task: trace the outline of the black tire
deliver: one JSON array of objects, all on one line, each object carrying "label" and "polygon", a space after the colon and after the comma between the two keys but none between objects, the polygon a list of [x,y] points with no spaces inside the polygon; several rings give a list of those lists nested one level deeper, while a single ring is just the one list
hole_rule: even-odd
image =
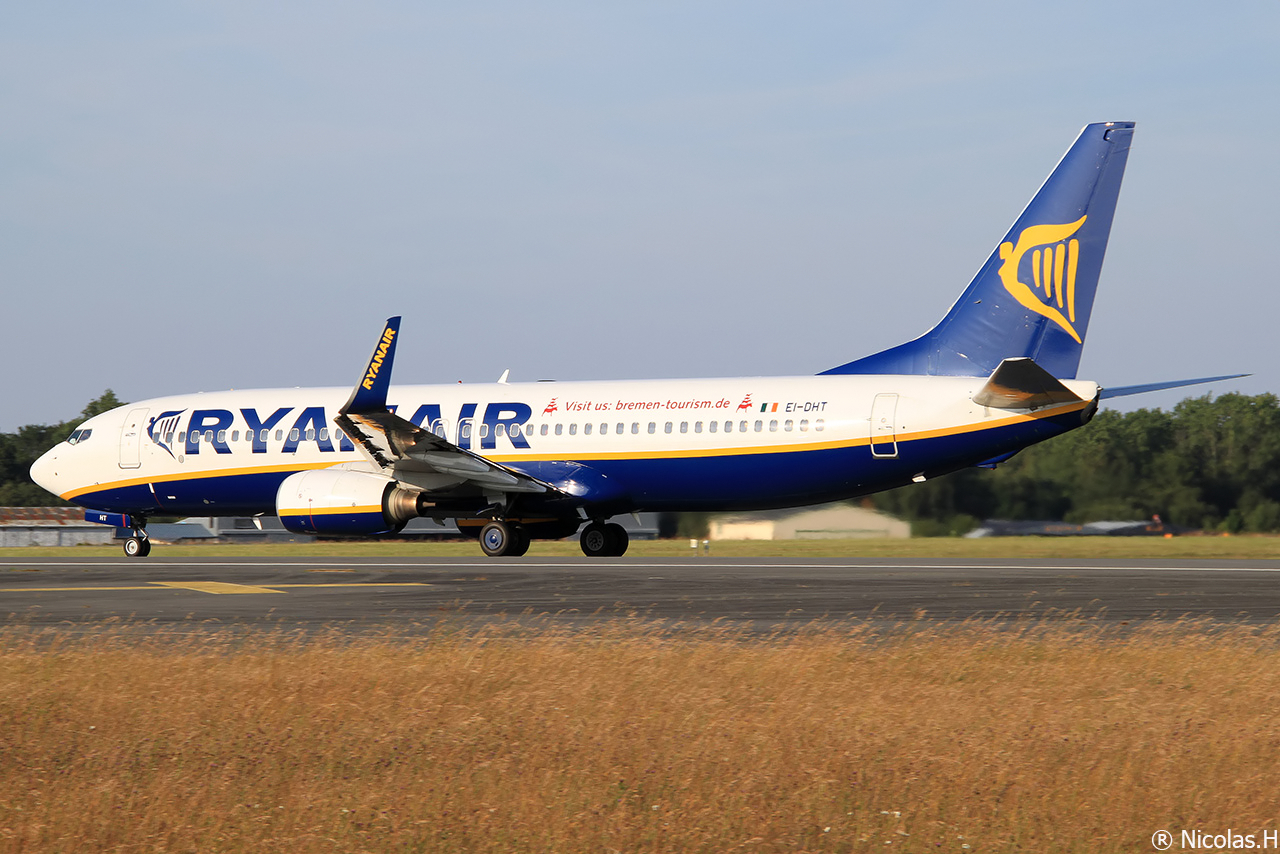
[{"label": "black tire", "polygon": [[619,557],[626,552],[629,542],[629,538],[625,530],[621,525],[614,523],[607,523],[593,522],[583,529],[580,539],[580,543],[583,553],[590,557]]},{"label": "black tire", "polygon": [[150,551],[150,545],[149,540],[140,537],[132,536],[124,540],[123,547],[124,554],[128,557],[146,557]]},{"label": "black tire", "polygon": [[620,557],[624,555],[627,550],[629,543],[629,537],[625,529],[620,524],[614,523],[610,523],[604,526],[606,531],[610,536],[612,541],[610,551],[608,556],[613,557]]},{"label": "black tire", "polygon": [[607,557],[613,540],[608,531],[608,526],[598,522],[592,522],[582,530],[580,538],[580,546],[584,554],[589,557]]},{"label": "black tire", "polygon": [[480,532],[479,541],[482,549],[486,555],[491,557],[516,556],[524,553],[520,549],[520,543],[525,542],[524,547],[527,551],[527,542],[518,530],[518,526],[513,526],[501,521],[493,521],[484,525]]},{"label": "black tire", "polygon": [[509,525],[514,541],[512,549],[508,552],[508,556],[518,557],[526,554],[531,544],[532,538],[530,533],[523,525],[515,524]]}]

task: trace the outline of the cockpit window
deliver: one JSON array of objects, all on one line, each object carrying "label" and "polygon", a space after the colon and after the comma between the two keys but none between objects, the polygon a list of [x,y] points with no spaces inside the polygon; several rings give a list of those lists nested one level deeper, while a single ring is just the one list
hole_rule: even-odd
[{"label": "cockpit window", "polygon": [[93,430],[81,428],[73,432],[67,440],[68,443],[74,445],[88,440]]}]

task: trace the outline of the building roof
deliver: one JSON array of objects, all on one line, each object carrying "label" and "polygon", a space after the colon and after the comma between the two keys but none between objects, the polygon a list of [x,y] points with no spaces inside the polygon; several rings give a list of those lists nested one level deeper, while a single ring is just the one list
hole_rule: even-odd
[{"label": "building roof", "polygon": [[0,507],[0,526],[15,527],[100,527],[95,523],[85,521],[83,508],[77,507]]}]

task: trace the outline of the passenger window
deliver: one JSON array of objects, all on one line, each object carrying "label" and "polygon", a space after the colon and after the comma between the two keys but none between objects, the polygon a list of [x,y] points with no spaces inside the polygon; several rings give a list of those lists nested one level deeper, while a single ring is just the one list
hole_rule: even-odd
[{"label": "passenger window", "polygon": [[790,418],[784,421],[784,431],[791,432],[793,428],[793,422]]},{"label": "passenger window", "polygon": [[314,441],[316,437],[314,428],[308,428],[305,432],[305,441]]},{"label": "passenger window", "polygon": [[688,432],[688,422],[681,422],[680,427],[680,432],[683,434]]},{"label": "passenger window", "polygon": [[500,437],[504,435],[504,426],[502,423],[494,424],[494,433],[496,437]]},{"label": "passenger window", "polygon": [[[531,423],[525,425],[525,436],[532,436],[534,433],[534,425]],[[544,435],[545,433],[545,426],[544,428]]]},{"label": "passenger window", "polygon": [[799,428],[800,432],[806,432],[808,428],[808,419],[801,419],[799,423]]},{"label": "passenger window", "polygon": [[739,425],[739,432],[748,432],[748,421],[741,421]]},{"label": "passenger window", "polygon": [[701,433],[703,428],[703,422],[697,421],[694,425],[694,433]]},{"label": "passenger window", "polygon": [[607,435],[608,431],[608,423],[601,423],[599,430],[600,435]]},{"label": "passenger window", "polygon": [[733,431],[733,421],[726,421],[724,424],[724,432],[729,433]]},{"label": "passenger window", "polygon": [[321,428],[318,435],[321,442],[328,442],[328,432],[327,428]]},{"label": "passenger window", "polygon": [[227,435],[225,430],[219,430],[217,433],[217,440],[218,444],[226,444],[226,435]]},{"label": "passenger window", "polygon": [[190,440],[192,444],[199,444],[202,435],[198,432],[192,432],[190,435]]},{"label": "passenger window", "polygon": [[[590,422],[584,424],[583,431],[584,435],[591,435],[593,426]],[[572,433],[572,426],[571,431]]]},{"label": "passenger window", "polygon": [[212,444],[214,440],[214,431],[211,429],[204,432],[204,438],[206,442]]},{"label": "passenger window", "polygon": [[762,432],[763,428],[763,422],[760,420],[756,420],[754,424],[754,432]]},{"label": "passenger window", "polygon": [[668,434],[672,433],[673,429],[673,422],[666,422],[664,428],[664,432]]},{"label": "passenger window", "polygon": [[471,437],[471,421],[464,421],[460,426],[460,434],[462,438],[467,439]]},{"label": "passenger window", "polygon": [[262,443],[267,443],[269,436],[269,430],[263,427],[260,432],[259,438]]},{"label": "passenger window", "polygon": [[569,435],[576,435],[577,431],[577,426],[576,422],[569,425]]},{"label": "passenger window", "polygon": [[814,423],[814,427],[815,431],[822,431],[824,428],[824,419],[816,419]]},{"label": "passenger window", "polygon": [[615,434],[623,434],[625,431],[625,423],[617,423],[615,429]]},{"label": "passenger window", "polygon": [[231,442],[239,442],[239,430],[234,430],[231,435]]},{"label": "passenger window", "polygon": [[549,429],[549,425],[544,423],[540,427],[540,435],[544,436],[548,435]]},{"label": "passenger window", "polygon": [[283,430],[277,429],[275,435],[275,440],[280,442],[283,438]]},{"label": "passenger window", "polygon": [[639,422],[633,422],[632,424],[631,431],[633,435],[638,435],[640,431],[640,426]]},{"label": "passenger window", "polygon": [[556,436],[562,435],[564,425],[561,423],[557,423],[555,426],[555,432],[554,430]]},{"label": "passenger window", "polygon": [[718,429],[718,422],[714,421],[710,421],[708,425],[709,432],[716,433]]},{"label": "passenger window", "polygon": [[479,428],[479,435],[481,439],[487,438],[489,434],[489,424],[482,422]]},{"label": "passenger window", "polygon": [[649,422],[647,430],[648,434],[656,434],[656,422]]},{"label": "passenger window", "polygon": [[298,428],[293,428],[290,432],[289,437],[290,441],[295,442],[299,441],[300,437],[300,433]]},{"label": "passenger window", "polygon": [[778,428],[778,420],[771,420],[769,424],[769,432],[776,432]]}]

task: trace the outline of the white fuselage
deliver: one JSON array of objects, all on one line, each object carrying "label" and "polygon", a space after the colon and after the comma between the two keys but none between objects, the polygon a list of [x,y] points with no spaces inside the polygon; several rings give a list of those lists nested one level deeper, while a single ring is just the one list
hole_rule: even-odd
[{"label": "white fuselage", "polygon": [[[466,450],[552,483],[563,465],[586,467],[610,481],[608,500],[624,510],[795,505],[864,493],[903,481],[969,465],[1070,428],[1053,425],[1085,407],[1081,402],[1032,412],[991,409],[971,401],[983,378],[839,375],[790,377],[463,385],[392,386],[387,408]],[[281,477],[299,471],[362,463],[364,458],[332,421],[350,392],[340,387],[216,392],[158,398],[125,406],[92,418],[77,431],[90,430],[89,438],[55,447],[32,468],[33,477],[49,491],[88,507],[122,512],[211,515],[274,512],[274,491]],[[1099,390],[1092,382],[1065,382],[1087,403]],[[583,500],[590,504],[594,487],[586,485]]]}]

